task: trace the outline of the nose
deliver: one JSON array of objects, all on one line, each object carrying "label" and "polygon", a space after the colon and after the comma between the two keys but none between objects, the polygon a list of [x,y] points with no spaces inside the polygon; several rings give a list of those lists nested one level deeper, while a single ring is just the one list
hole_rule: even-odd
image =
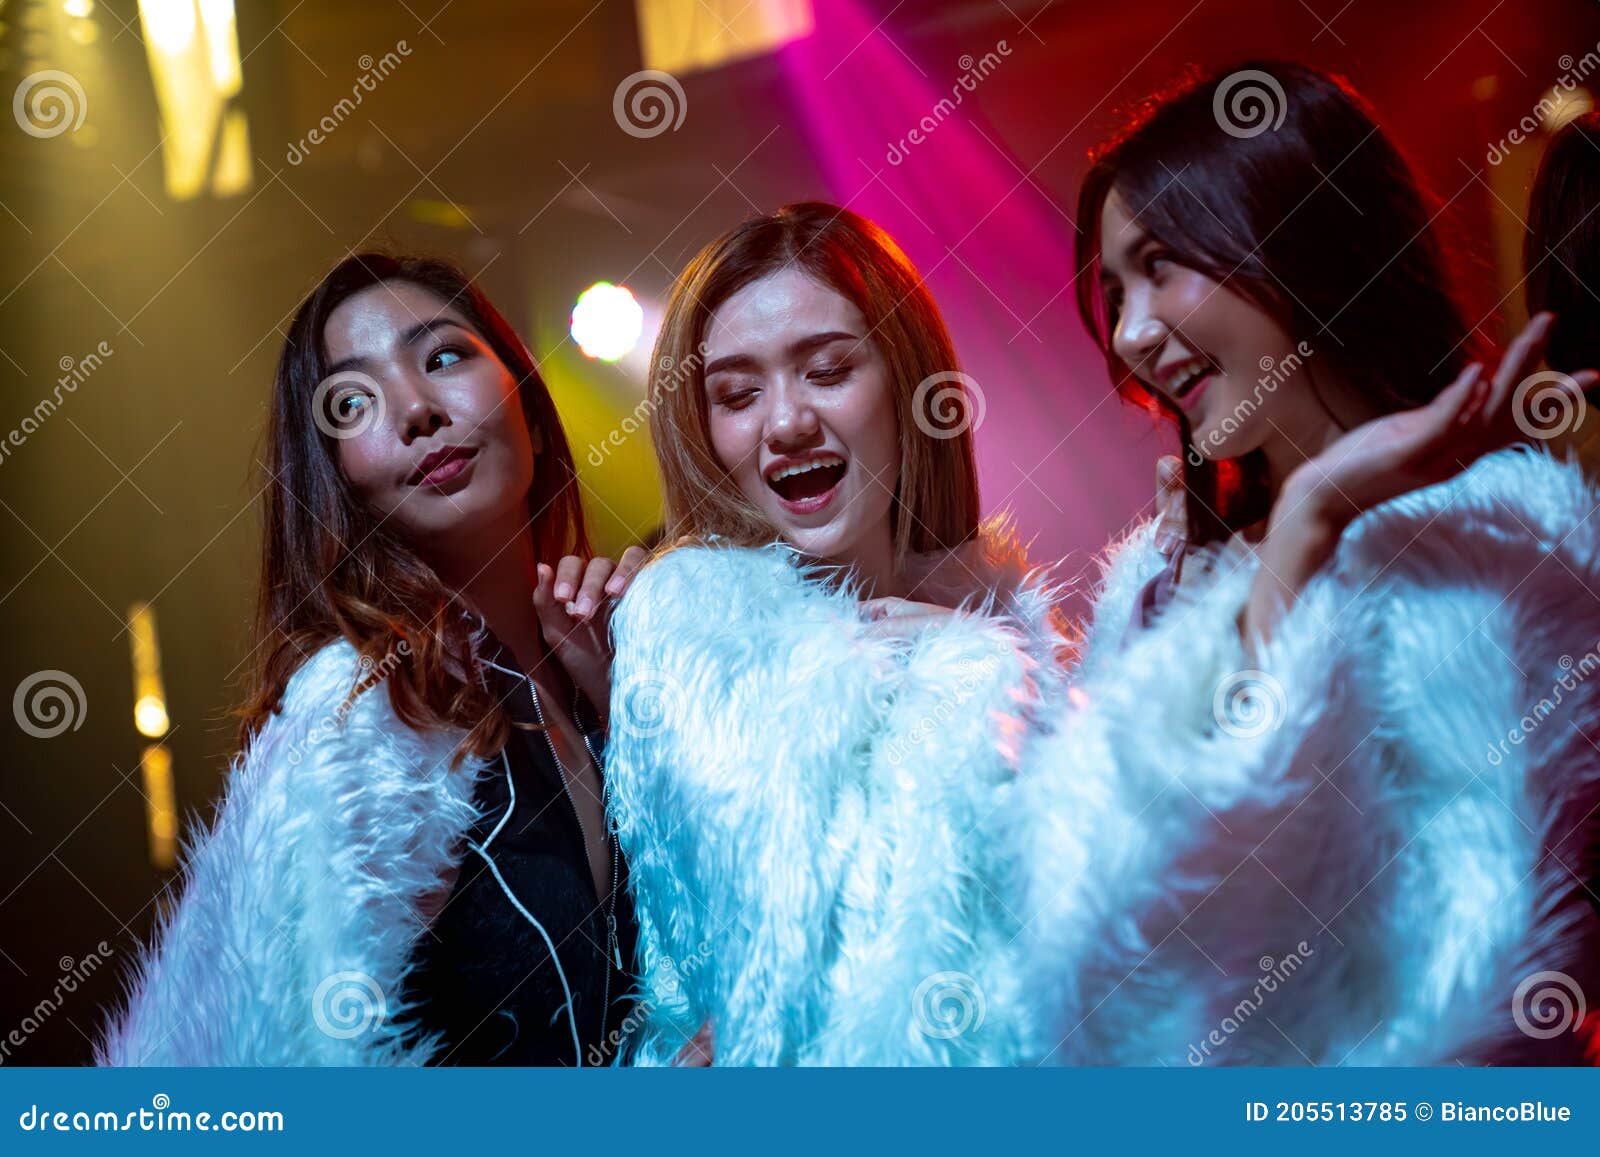
[{"label": "nose", "polygon": [[419,438],[429,436],[453,424],[447,409],[438,398],[424,377],[418,380],[416,375],[402,375],[390,384],[391,404],[398,433],[404,443],[409,444]]},{"label": "nose", "polygon": [[1113,348],[1118,357],[1130,367],[1137,368],[1149,361],[1165,342],[1171,331],[1169,327],[1147,308],[1126,308],[1119,317],[1113,340]]},{"label": "nose", "polygon": [[815,440],[820,428],[817,415],[805,390],[794,383],[781,383],[774,390],[774,403],[768,413],[765,436],[769,448],[778,453],[809,447]]}]

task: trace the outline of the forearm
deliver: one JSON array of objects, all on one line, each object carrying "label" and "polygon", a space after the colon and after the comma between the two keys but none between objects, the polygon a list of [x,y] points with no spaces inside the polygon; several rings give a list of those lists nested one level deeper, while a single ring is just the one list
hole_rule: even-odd
[{"label": "forearm", "polygon": [[1293,607],[1309,581],[1329,562],[1351,517],[1350,505],[1324,495],[1321,491],[1294,486],[1292,478],[1278,498],[1264,539],[1257,553],[1260,564],[1239,620],[1240,635],[1247,647],[1270,640],[1281,617]]}]

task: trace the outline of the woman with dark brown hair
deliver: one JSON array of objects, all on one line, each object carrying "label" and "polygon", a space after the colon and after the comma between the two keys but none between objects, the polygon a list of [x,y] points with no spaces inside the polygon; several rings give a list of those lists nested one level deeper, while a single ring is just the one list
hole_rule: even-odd
[{"label": "woman with dark brown hair", "polygon": [[1598,375],[1538,372],[1552,317],[1539,314],[1496,362],[1478,359],[1474,331],[1454,299],[1435,206],[1365,101],[1345,81],[1291,61],[1249,61],[1161,92],[1094,159],[1079,196],[1078,298],[1085,325],[1104,351],[1113,388],[1166,420],[1182,452],[1180,532],[1164,551],[1153,519],[1109,551],[1071,700],[1031,752],[1019,792],[1019,843],[1033,892],[1012,898],[1031,929],[1029,985],[1040,999],[1039,1056],[1084,1064],[1341,1064],[1572,1063],[1584,1048],[1574,1023],[1546,1030],[1550,1007],[1593,985],[1600,930],[1562,845],[1581,844],[1597,822],[1599,693],[1589,675],[1600,667],[1600,491],[1543,445],[1538,407],[1574,410]]},{"label": "woman with dark brown hair", "polygon": [[100,1061],[118,1065],[591,1064],[616,1031],[631,975],[633,931],[624,863],[609,830],[600,755],[608,712],[608,610],[644,554],[630,549],[618,566],[590,554],[571,455],[551,398],[525,345],[474,283],[442,261],[367,253],[340,262],[301,305],[287,336],[275,383],[264,457],[265,518],[251,691],[242,712],[241,748],[215,821],[189,853],[182,894],[135,972],[130,1000],[101,1045]]},{"label": "woman with dark brown hair", "polygon": [[1015,1059],[1018,1023],[1003,1008],[1014,927],[1004,904],[992,819],[1012,774],[1009,743],[1055,674],[1051,599],[1001,525],[981,527],[971,428],[979,397],[957,366],[950,336],[916,269],[883,230],[837,206],[804,202],[747,221],[705,247],[677,282],[655,351],[650,415],[674,546],[642,570],[616,615],[615,717],[608,763],[620,838],[630,858],[641,929],[642,998],[635,1060],[662,1063],[710,1021],[718,1064],[997,1063]]}]

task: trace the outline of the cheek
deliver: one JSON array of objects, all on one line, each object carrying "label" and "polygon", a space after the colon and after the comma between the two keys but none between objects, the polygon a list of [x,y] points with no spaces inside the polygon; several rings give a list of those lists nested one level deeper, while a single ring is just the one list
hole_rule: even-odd
[{"label": "cheek", "polygon": [[898,473],[899,434],[892,393],[886,372],[880,367],[864,375],[859,385],[843,403],[839,422],[848,429],[854,453],[858,456],[870,459],[877,472],[890,471],[889,477]]},{"label": "cheek", "polygon": [[495,456],[515,475],[510,482],[525,489],[531,485],[535,466],[535,457],[528,419],[512,378],[496,368],[496,372],[487,372],[468,383],[454,404],[452,413],[461,432],[455,438],[491,443],[498,452]]},{"label": "cheek", "polygon": [[712,410],[707,419],[712,450],[727,473],[734,478],[753,476],[759,467],[759,439],[760,421],[753,406],[741,411],[731,412]]},{"label": "cheek", "polygon": [[1161,297],[1163,314],[1177,327],[1190,334],[1202,345],[1211,346],[1231,329],[1232,303],[1238,300],[1222,289],[1219,283],[1197,271],[1183,270],[1177,274]]},{"label": "cheek", "polygon": [[386,482],[394,472],[395,468],[385,447],[367,435],[338,442],[335,453],[336,461],[352,492],[365,503],[384,507],[387,491]]}]

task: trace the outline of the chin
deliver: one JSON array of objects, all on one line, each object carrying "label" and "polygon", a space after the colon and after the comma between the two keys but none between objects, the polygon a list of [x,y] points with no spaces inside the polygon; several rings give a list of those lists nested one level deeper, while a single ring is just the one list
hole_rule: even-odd
[{"label": "chin", "polygon": [[1205,460],[1212,462],[1242,457],[1260,446],[1261,440],[1248,428],[1236,428],[1229,432],[1210,428],[1192,431],[1191,437],[1194,446]]}]

